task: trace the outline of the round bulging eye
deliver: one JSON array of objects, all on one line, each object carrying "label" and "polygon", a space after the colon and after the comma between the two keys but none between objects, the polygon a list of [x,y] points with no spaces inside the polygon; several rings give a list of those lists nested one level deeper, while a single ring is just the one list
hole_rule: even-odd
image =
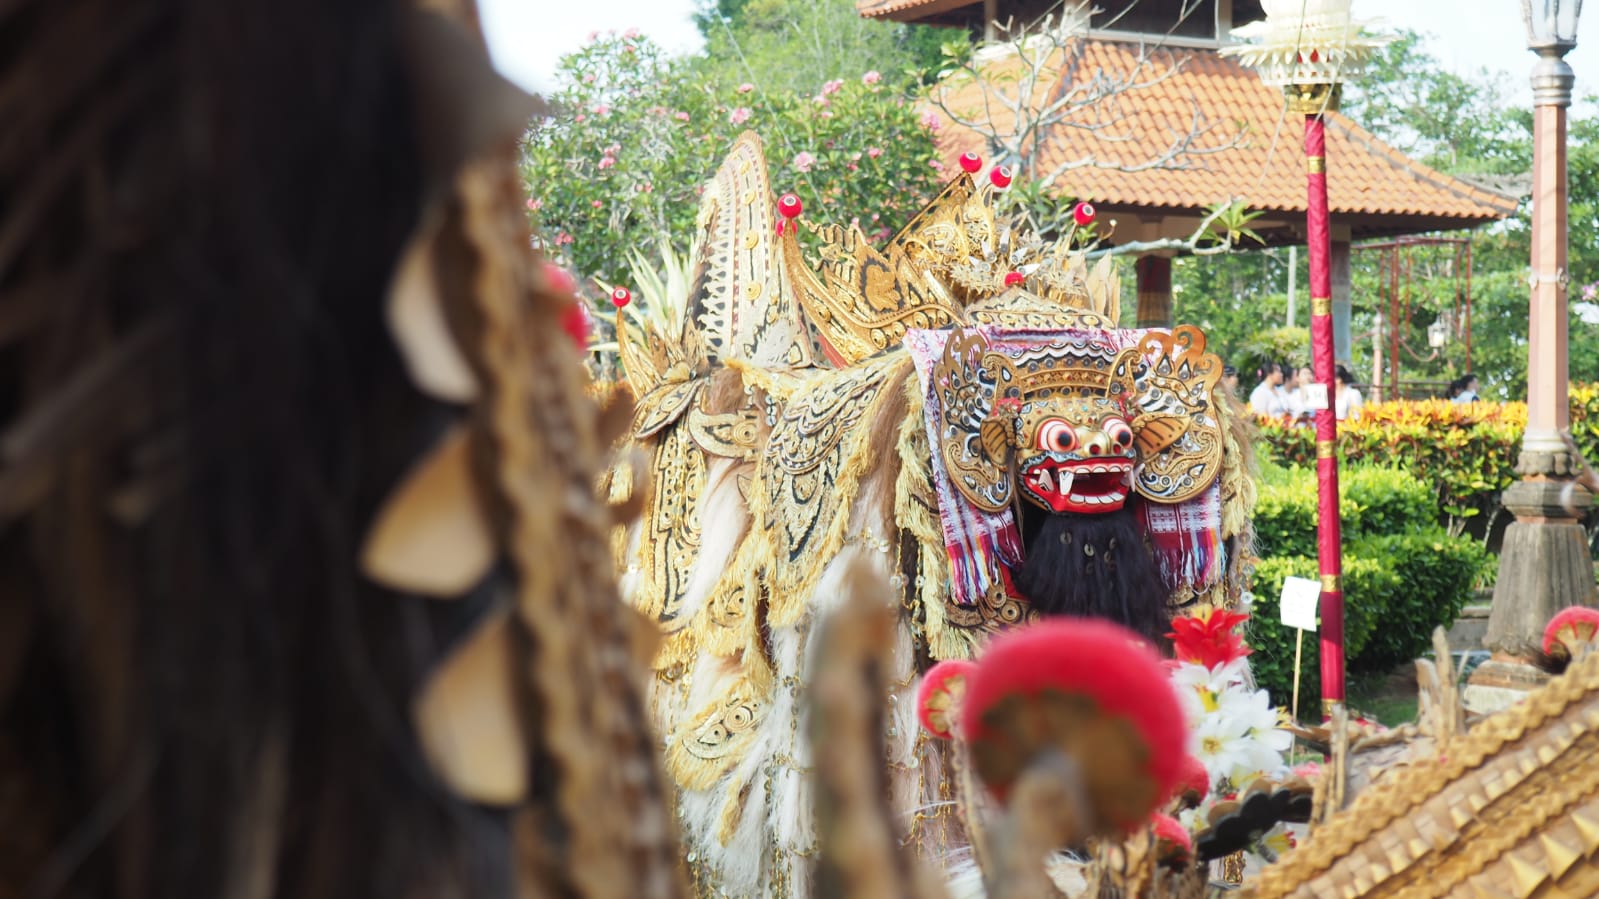
[{"label": "round bulging eye", "polygon": [[1115,445],[1124,449],[1130,447],[1135,439],[1132,429],[1123,419],[1111,418],[1105,423],[1104,432]]},{"label": "round bulging eye", "polygon": [[1060,419],[1048,419],[1039,426],[1037,433],[1037,442],[1041,450],[1059,452],[1069,452],[1076,448],[1077,442],[1077,434],[1070,424]]}]

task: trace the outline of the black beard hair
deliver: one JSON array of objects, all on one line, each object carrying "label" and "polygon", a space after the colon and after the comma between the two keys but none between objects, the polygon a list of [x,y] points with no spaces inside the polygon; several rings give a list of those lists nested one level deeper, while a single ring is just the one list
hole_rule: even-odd
[{"label": "black beard hair", "polygon": [[1024,516],[1025,559],[1016,572],[1015,584],[1042,615],[1092,617],[1110,620],[1143,635],[1157,648],[1164,646],[1170,625],[1167,588],[1142,535],[1132,507],[1126,505],[1119,511],[1103,514],[1055,514],[1029,509]]}]

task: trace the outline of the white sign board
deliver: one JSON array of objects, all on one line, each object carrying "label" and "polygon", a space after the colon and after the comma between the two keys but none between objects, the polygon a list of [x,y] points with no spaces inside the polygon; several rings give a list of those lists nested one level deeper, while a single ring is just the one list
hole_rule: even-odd
[{"label": "white sign board", "polygon": [[1320,588],[1319,581],[1305,578],[1289,577],[1284,580],[1280,601],[1281,621],[1283,625],[1301,630],[1317,631]]},{"label": "white sign board", "polygon": [[1327,384],[1316,382],[1304,385],[1304,393],[1308,409],[1317,411],[1329,408]]}]

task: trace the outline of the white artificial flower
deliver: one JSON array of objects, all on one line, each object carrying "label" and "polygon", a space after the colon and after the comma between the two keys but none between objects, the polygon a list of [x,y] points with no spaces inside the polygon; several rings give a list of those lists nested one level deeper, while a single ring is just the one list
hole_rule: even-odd
[{"label": "white artificial flower", "polygon": [[1251,742],[1246,735],[1248,727],[1245,723],[1214,713],[1204,717],[1196,728],[1191,731],[1190,750],[1193,755],[1205,768],[1213,783],[1221,779],[1228,779],[1233,771],[1248,765],[1251,755],[1247,744]]},{"label": "white artificial flower", "polygon": [[1257,776],[1279,773],[1284,767],[1283,753],[1291,746],[1291,735],[1277,729],[1277,713],[1271,706],[1266,690],[1253,691],[1234,685],[1215,695],[1216,708],[1203,716],[1191,733],[1190,748],[1213,779],[1224,779],[1236,788],[1244,786]]}]

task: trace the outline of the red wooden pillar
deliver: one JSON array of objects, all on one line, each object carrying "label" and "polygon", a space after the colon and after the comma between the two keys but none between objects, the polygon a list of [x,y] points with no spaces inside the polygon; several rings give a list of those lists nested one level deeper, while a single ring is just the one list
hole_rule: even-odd
[{"label": "red wooden pillar", "polygon": [[1137,280],[1137,328],[1169,328],[1172,324],[1172,259],[1165,256],[1143,255],[1134,263]]},{"label": "red wooden pillar", "polygon": [[1320,667],[1324,714],[1345,700],[1344,601],[1341,584],[1341,539],[1335,414],[1333,406],[1335,361],[1332,304],[1330,227],[1327,189],[1324,119],[1319,113],[1306,115],[1304,137],[1307,166],[1308,198],[1307,224],[1311,305],[1312,365],[1316,380],[1327,388],[1328,406],[1316,412],[1315,422],[1319,492],[1318,515],[1318,552],[1321,587],[1320,602]]}]

